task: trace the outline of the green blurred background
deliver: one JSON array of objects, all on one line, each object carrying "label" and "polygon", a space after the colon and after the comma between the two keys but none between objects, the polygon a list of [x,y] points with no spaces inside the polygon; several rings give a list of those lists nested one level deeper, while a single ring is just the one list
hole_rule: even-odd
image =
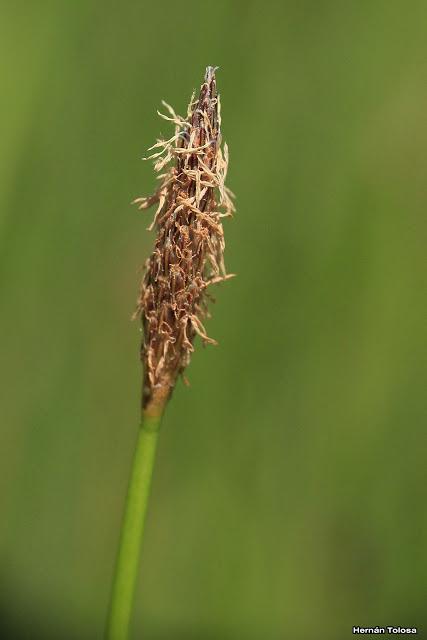
[{"label": "green blurred background", "polygon": [[171,129],[156,116],[162,97],[184,113],[192,90],[201,84],[205,65],[219,65],[218,82],[223,108],[223,134],[230,147],[229,185],[237,195],[236,218],[226,222],[227,267],[239,277],[219,288],[208,330],[221,346],[197,349],[188,372],[191,388],[179,384],[163,424],[143,554],[132,637],[150,640],[341,640],[351,636],[352,625],[426,626],[427,537],[424,409],[425,277],[427,4],[423,1],[322,1],[175,3],[50,1],[3,3],[0,29],[1,241],[2,432],[1,461],[1,609],[3,638],[101,639],[137,422],[140,382],[139,324],[130,322],[140,278],[138,271],[154,242],[146,227],[152,216],[128,205],[133,197],[151,192],[155,184],[151,164],[140,162],[148,146]]}]

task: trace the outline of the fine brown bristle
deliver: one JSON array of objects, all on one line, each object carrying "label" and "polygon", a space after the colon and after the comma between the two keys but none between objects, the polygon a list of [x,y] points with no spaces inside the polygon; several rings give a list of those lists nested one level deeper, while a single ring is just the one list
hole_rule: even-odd
[{"label": "fine brown bristle", "polygon": [[168,140],[160,140],[149,149],[157,151],[148,158],[154,160],[157,173],[168,166],[167,171],[158,176],[162,183],[154,195],[134,200],[141,210],[159,204],[150,228],[156,227],[157,235],[154,251],[147,261],[135,315],[141,316],[144,333],[141,352],[144,368],[143,406],[147,407],[159,390],[172,389],[178,376],[189,363],[196,334],[206,343],[215,343],[206,333],[202,321],[207,315],[208,286],[232,277],[226,274],[223,257],[224,239],[221,218],[232,215],[234,209],[231,199],[232,194],[224,185],[228,163],[228,151],[226,143],[221,150],[221,126],[220,103],[216,88],[215,67],[207,67],[198,99],[191,98],[186,118],[179,117],[170,106],[163,102],[169,113],[168,117],[159,113],[161,117],[175,124],[175,135]]}]

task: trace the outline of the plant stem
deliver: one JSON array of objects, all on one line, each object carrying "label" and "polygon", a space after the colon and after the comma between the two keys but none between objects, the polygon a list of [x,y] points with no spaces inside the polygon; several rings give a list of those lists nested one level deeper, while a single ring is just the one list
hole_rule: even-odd
[{"label": "plant stem", "polygon": [[128,636],[130,620],[138,570],[141,543],[144,532],[147,507],[160,424],[164,407],[164,403],[154,411],[143,411],[131,472],[122,527],[108,618],[106,639],[111,640],[126,640]]}]

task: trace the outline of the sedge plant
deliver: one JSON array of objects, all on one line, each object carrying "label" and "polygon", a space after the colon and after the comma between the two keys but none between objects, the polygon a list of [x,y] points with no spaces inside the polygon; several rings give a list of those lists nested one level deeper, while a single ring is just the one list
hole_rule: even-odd
[{"label": "sedge plant", "polygon": [[125,640],[128,636],[149,494],[160,424],[166,407],[179,376],[183,376],[192,354],[197,335],[203,343],[217,344],[207,334],[203,322],[208,315],[209,287],[233,276],[225,271],[222,218],[231,216],[234,210],[232,194],[225,185],[228,162],[228,145],[221,143],[221,124],[220,101],[216,87],[215,68],[208,66],[198,97],[193,93],[185,118],[180,116],[166,103],[162,102],[169,114],[159,116],[175,125],[174,135],[166,140],[159,140],[148,150],[155,152],[146,159],[152,159],[161,184],[153,195],[134,200],[141,210],[157,205],[153,221],[148,229],[156,229],[157,235],[153,252],[146,262],[135,315],[141,318],[143,333],[141,352],[143,375],[141,421],[132,466],[117,558],[107,625],[107,640]]}]

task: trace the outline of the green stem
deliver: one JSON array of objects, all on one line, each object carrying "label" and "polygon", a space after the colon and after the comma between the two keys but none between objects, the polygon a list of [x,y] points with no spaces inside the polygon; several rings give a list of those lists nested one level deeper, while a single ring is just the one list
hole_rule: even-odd
[{"label": "green stem", "polygon": [[137,577],[141,543],[144,531],[146,513],[160,424],[163,412],[162,410],[154,415],[144,412],[139,432],[132,467],[127,496],[114,578],[108,618],[106,639],[111,640],[126,640],[128,636],[131,613]]}]

